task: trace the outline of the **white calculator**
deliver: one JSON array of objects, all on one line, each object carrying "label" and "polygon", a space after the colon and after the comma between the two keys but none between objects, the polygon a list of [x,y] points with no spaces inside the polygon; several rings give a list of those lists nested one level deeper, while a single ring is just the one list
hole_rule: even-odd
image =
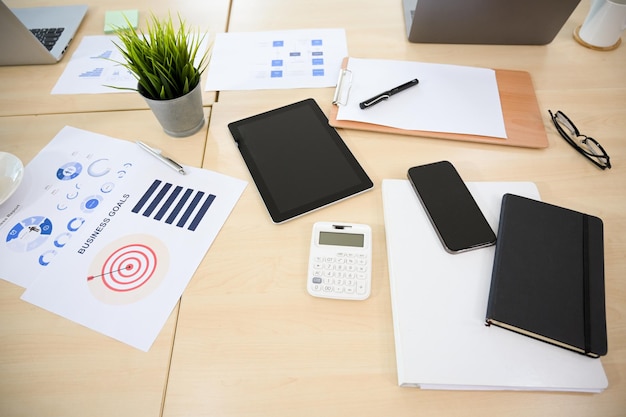
[{"label": "white calculator", "polygon": [[371,268],[372,246],[371,229],[368,225],[337,222],[318,222],[313,225],[307,280],[307,289],[310,294],[317,297],[350,300],[363,300],[369,297],[371,290]]}]

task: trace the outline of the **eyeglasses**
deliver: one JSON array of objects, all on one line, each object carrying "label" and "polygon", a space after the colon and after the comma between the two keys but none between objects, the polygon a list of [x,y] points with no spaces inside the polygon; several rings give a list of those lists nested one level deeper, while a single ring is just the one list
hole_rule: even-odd
[{"label": "eyeglasses", "polygon": [[601,145],[594,139],[585,135],[582,135],[572,121],[562,112],[558,111],[554,114],[548,109],[552,120],[558,132],[571,146],[597,166],[602,169],[611,168],[610,159],[608,155]]}]

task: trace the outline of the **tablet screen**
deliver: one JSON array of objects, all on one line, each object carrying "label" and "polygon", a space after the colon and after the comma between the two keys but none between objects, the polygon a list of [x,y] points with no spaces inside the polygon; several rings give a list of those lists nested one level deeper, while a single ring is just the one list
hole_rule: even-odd
[{"label": "tablet screen", "polygon": [[231,123],[228,126],[248,167],[273,221],[279,223],[308,212],[372,188],[373,184],[367,175],[334,128],[329,125],[326,117],[313,98],[312,98]]}]

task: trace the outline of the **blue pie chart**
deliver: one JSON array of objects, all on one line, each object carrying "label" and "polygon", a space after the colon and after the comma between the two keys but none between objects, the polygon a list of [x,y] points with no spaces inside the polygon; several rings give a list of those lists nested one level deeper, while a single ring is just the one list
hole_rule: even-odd
[{"label": "blue pie chart", "polygon": [[68,180],[74,179],[81,173],[82,169],[82,165],[77,162],[69,162],[60,167],[57,171],[56,175],[58,179],[63,181]]},{"label": "blue pie chart", "polygon": [[8,232],[6,240],[8,247],[16,251],[21,252],[33,250],[45,242],[51,235],[53,227],[51,220],[42,216],[33,216],[25,219],[13,226]]}]

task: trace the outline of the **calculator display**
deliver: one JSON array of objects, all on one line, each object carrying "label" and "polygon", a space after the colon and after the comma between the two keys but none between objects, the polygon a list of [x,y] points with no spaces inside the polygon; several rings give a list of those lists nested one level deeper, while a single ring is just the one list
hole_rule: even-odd
[{"label": "calculator display", "polygon": [[322,245],[348,246],[351,247],[364,247],[364,234],[341,233],[337,233],[321,231],[319,235],[319,244]]}]

